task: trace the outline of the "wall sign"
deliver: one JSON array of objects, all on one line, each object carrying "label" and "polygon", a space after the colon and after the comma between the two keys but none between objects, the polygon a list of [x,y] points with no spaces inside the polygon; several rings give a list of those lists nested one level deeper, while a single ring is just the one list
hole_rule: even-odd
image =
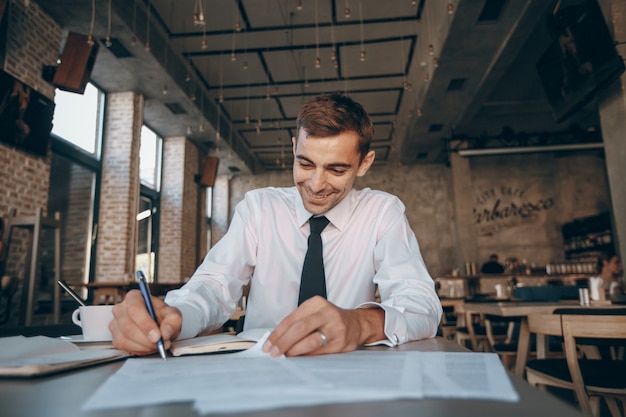
[{"label": "wall sign", "polygon": [[545,197],[529,192],[523,188],[503,185],[499,187],[493,187],[482,191],[476,196],[475,205],[473,209],[474,220],[477,226],[477,230],[480,235],[490,235],[499,230],[512,228],[525,224],[536,221],[540,213],[553,207],[555,202],[553,197]]}]

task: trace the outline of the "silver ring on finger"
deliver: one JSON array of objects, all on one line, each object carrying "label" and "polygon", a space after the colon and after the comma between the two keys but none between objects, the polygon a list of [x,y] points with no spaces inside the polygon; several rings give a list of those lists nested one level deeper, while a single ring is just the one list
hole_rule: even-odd
[{"label": "silver ring on finger", "polygon": [[322,347],[325,347],[327,344],[328,340],[326,335],[323,331],[319,330],[318,331],[318,332],[322,341]]}]

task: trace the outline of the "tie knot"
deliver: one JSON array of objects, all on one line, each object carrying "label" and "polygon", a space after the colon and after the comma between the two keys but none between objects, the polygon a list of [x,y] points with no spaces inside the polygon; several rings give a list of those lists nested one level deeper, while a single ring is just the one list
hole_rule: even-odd
[{"label": "tie knot", "polygon": [[311,217],[309,220],[311,233],[315,233],[320,234],[323,230],[329,223],[330,221],[324,216],[321,216],[317,217]]}]

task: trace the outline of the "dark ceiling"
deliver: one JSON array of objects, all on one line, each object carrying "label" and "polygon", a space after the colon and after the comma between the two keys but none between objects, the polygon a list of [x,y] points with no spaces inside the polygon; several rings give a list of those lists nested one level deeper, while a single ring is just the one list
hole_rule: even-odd
[{"label": "dark ceiling", "polygon": [[[551,41],[545,23],[558,0],[390,0],[221,0],[96,0],[93,34],[102,43],[91,79],[107,92],[135,90],[145,96],[145,122],[162,136],[187,136],[221,158],[220,173],[257,173],[270,170],[289,169],[292,162],[290,143],[298,110],[304,101],[323,92],[344,91],[363,104],[374,120],[376,131],[374,143],[378,164],[447,163],[447,139],[480,136],[499,136],[503,131],[534,133],[567,131],[574,122],[587,131],[598,124],[595,106],[588,106],[564,123],[555,123],[534,65]],[[91,31],[91,2],[83,0],[34,0],[65,29],[86,34]],[[205,25],[194,24],[194,14],[205,14]],[[113,45],[105,47],[107,34]]]}]

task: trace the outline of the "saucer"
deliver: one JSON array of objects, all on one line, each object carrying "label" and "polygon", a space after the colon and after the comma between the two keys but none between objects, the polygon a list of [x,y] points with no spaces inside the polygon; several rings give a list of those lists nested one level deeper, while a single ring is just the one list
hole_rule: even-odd
[{"label": "saucer", "polygon": [[83,335],[69,335],[59,337],[63,340],[69,341],[73,343],[82,344],[95,343],[102,344],[104,343],[109,344],[113,343],[108,339],[85,339]]}]

